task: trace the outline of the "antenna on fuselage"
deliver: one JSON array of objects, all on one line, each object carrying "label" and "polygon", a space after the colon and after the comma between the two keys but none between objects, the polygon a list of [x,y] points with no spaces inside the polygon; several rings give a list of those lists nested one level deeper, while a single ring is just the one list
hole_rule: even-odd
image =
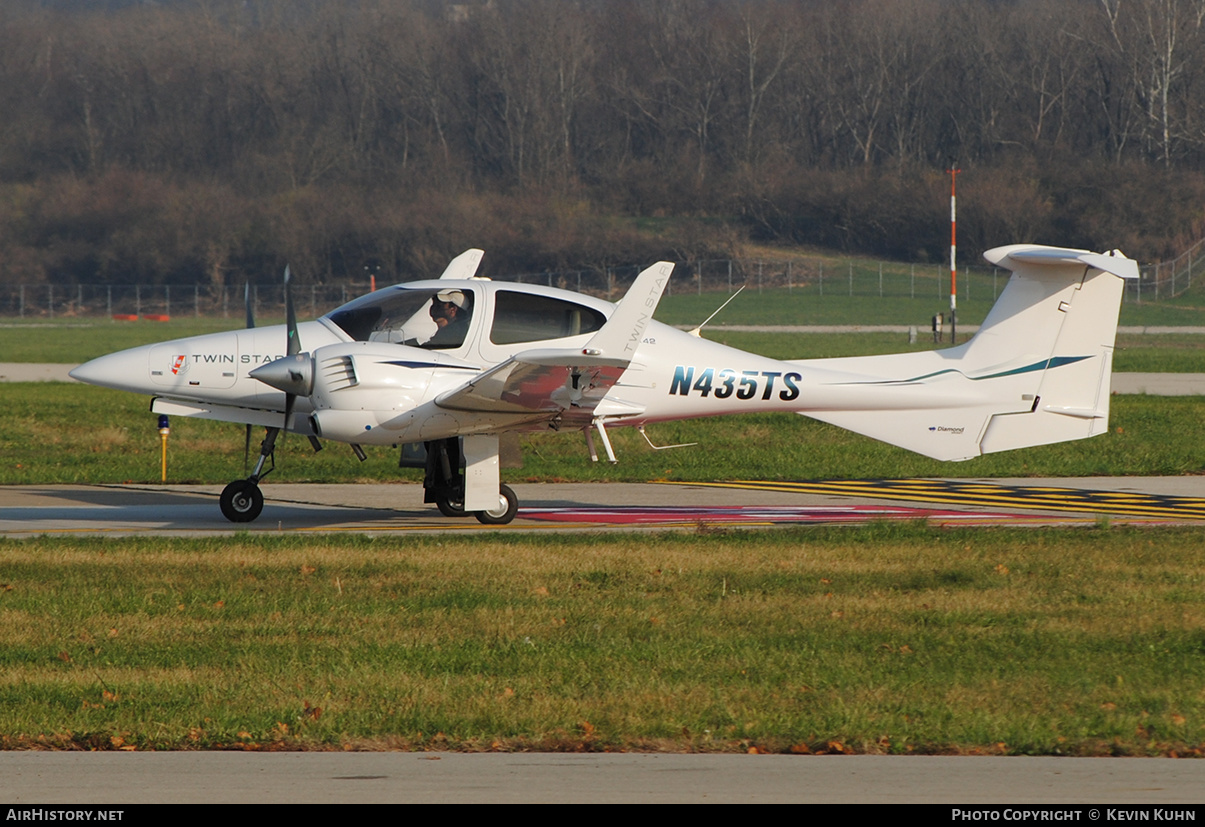
[{"label": "antenna on fuselage", "polygon": [[701,338],[701,330],[707,324],[736,298],[746,288],[743,284],[736,292],[705,320],[699,325],[687,333],[697,338]]}]

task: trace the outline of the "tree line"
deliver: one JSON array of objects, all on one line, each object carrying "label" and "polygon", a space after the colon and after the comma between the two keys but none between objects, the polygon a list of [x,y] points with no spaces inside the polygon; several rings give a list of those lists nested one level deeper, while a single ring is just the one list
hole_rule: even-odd
[{"label": "tree line", "polygon": [[683,259],[737,255],[744,240],[813,244],[920,261],[945,256],[949,167],[960,168],[960,247],[968,257],[994,244],[1032,241],[1112,249],[1149,259],[1167,256],[1202,233],[1205,147],[1205,0],[500,0],[454,3],[435,0],[181,0],[146,3],[9,0],[0,7],[0,281],[187,282],[269,278],[287,259],[313,279],[339,279],[378,266],[391,275],[430,273],[461,248],[483,245],[495,271],[607,266],[667,255]]}]

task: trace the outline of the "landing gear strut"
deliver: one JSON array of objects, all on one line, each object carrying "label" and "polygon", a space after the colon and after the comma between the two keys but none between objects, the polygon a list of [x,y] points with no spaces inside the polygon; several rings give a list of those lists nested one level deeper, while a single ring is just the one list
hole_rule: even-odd
[{"label": "landing gear strut", "polygon": [[445,517],[465,517],[471,514],[481,523],[489,525],[500,525],[510,523],[517,514],[518,500],[512,489],[504,484],[499,484],[497,505],[483,510],[468,511],[464,508],[466,483],[461,438],[453,437],[426,442],[427,458],[424,481],[425,496],[424,502],[433,503]]}]

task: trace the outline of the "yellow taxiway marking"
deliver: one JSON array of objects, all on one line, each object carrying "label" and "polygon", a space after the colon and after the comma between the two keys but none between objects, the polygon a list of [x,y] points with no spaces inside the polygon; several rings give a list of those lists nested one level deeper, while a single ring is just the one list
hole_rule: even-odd
[{"label": "yellow taxiway marking", "polygon": [[1136,492],[1099,491],[1039,486],[1009,486],[951,480],[899,479],[895,480],[803,481],[742,481],[674,484],[836,496],[851,496],[953,505],[1001,507],[1016,509],[1121,515],[1171,520],[1205,520],[1205,498],[1147,494]]}]

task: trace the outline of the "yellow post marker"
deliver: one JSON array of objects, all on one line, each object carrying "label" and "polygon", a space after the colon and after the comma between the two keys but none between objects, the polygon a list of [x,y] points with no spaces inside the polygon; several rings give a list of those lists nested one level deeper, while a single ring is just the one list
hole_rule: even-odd
[{"label": "yellow post marker", "polygon": [[166,484],[167,456],[167,439],[170,432],[168,415],[160,415],[158,419],[159,432],[161,440],[161,481]]}]

